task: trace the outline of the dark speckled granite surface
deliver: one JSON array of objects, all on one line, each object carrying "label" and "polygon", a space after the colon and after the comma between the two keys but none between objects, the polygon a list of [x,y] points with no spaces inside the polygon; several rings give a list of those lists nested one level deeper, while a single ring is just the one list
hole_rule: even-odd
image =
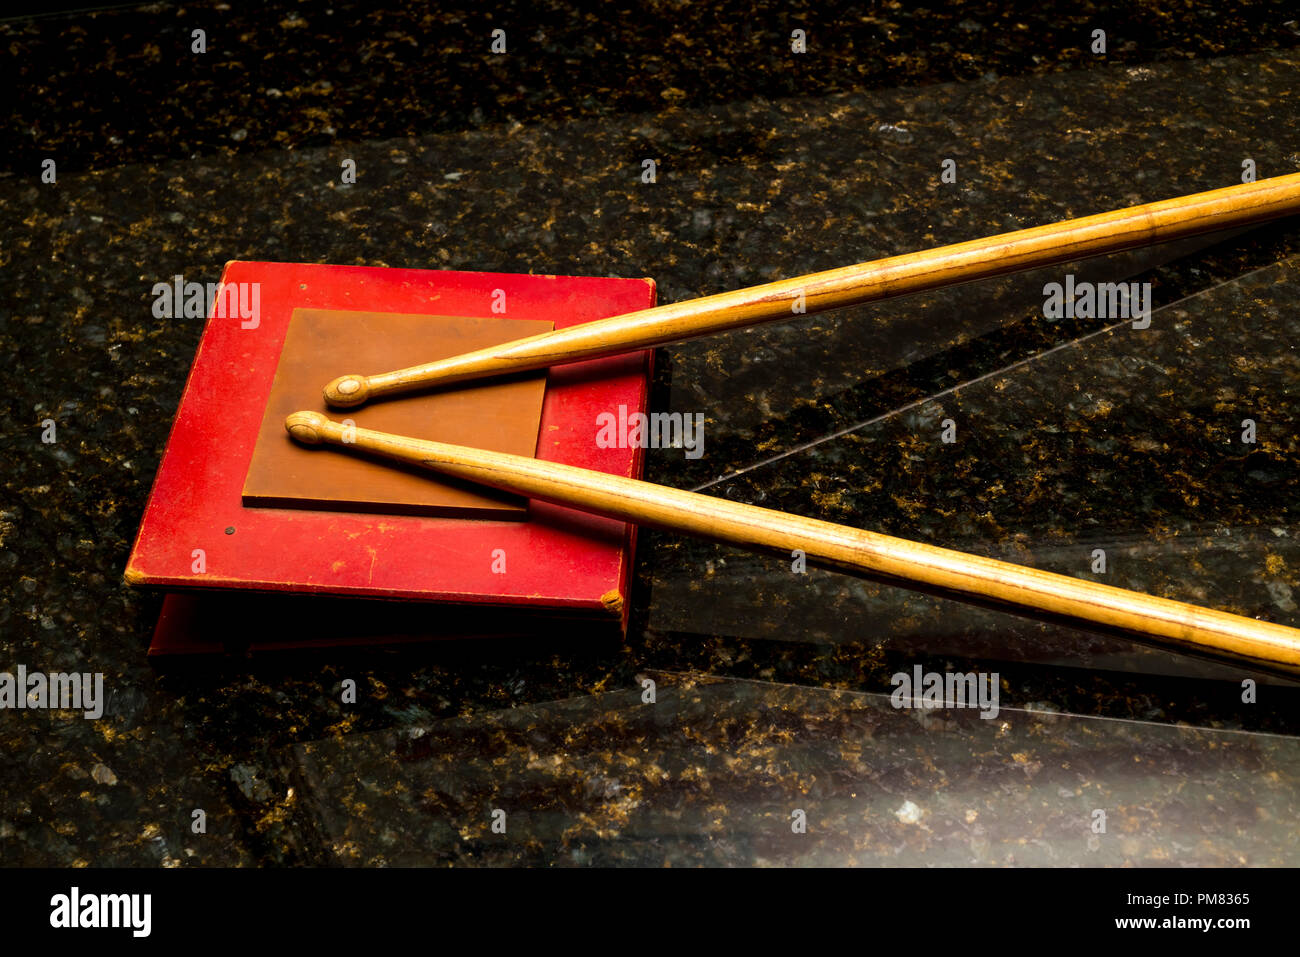
[{"label": "dark speckled granite surface", "polygon": [[[1018,618],[653,532],[642,535],[627,645],[588,648],[560,633],[372,658],[311,658],[156,675],[144,658],[159,598],[127,589],[120,576],[201,329],[198,321],[154,319],[150,287],[175,274],[212,281],[232,258],[654,277],[663,302],[1238,181],[1247,157],[1264,177],[1300,170],[1297,27],[1281,4],[1222,10],[1039,6],[1021,19],[973,4],[916,14],[892,6],[707,12],[667,4],[597,17],[562,8],[374,11],[344,4],[173,5],[0,22],[12,95],[0,173],[0,585],[0,668],[103,671],[110,698],[101,721],[42,711],[0,711],[0,864],[413,864],[1298,864],[1300,732],[1295,684],[1123,640]],[[1107,551],[1106,581],[1300,626],[1300,529],[1296,521],[1300,224],[1293,220],[661,349],[654,407],[706,415],[705,456],[651,451],[647,478],[1093,578],[1094,549]],[[1070,270],[1081,279],[1152,283],[1153,325],[1043,318],[1041,286]],[[998,673],[1000,712],[898,710],[890,705],[890,675],[914,667]],[[174,52],[198,21],[213,25],[207,61]],[[788,53],[789,30],[812,18],[807,59]],[[505,58],[484,53],[495,24],[514,38]],[[1086,53],[1093,24],[1110,30],[1107,56]],[[658,182],[640,183],[642,159],[660,160]],[[341,160],[356,160],[357,184],[339,184]],[[59,163],[56,185],[39,181],[45,156]],[[357,704],[340,704],[339,683],[354,679]],[[957,160],[957,183],[939,182],[943,159]],[[937,439],[945,418],[958,423],[957,443]],[[1260,680],[1256,703],[1241,700],[1245,677]],[[45,418],[57,420],[58,442],[40,442]],[[193,809],[207,812],[207,834],[191,833]],[[1244,418],[1257,422],[1257,442],[1240,442]]]}]

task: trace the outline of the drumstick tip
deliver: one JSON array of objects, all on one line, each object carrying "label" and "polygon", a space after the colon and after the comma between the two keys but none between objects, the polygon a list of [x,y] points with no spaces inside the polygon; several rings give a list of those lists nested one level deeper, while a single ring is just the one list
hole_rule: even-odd
[{"label": "drumstick tip", "polygon": [[327,417],[318,412],[310,411],[299,411],[286,416],[285,425],[286,429],[292,438],[301,443],[311,445],[319,444],[325,440],[321,431],[330,421]]},{"label": "drumstick tip", "polygon": [[323,390],[325,401],[333,407],[346,408],[361,405],[366,401],[370,393],[370,387],[366,376],[349,374],[337,378],[329,383]]}]

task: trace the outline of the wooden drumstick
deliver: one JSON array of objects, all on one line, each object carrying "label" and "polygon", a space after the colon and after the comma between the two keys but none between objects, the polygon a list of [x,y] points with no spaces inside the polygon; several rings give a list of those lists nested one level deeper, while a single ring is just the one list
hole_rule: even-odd
[{"label": "wooden drumstick", "polygon": [[373,397],[642,349],[731,329],[893,297],[1037,267],[1041,267],[1258,222],[1300,212],[1300,173],[1296,173],[870,262],[603,319],[400,370],[373,375],[348,374],[331,381],[324,389],[325,400],[334,407],[355,407]]},{"label": "wooden drumstick", "polygon": [[613,518],[785,556],[802,549],[810,563],[850,573],[865,573],[983,603],[993,602],[1014,611],[1056,616],[1133,634],[1178,648],[1300,673],[1300,630],[992,559],[627,478],[509,454],[485,451],[341,425],[316,412],[302,411],[286,418],[286,430],[299,442],[312,445],[326,443],[355,448],[517,494]]}]

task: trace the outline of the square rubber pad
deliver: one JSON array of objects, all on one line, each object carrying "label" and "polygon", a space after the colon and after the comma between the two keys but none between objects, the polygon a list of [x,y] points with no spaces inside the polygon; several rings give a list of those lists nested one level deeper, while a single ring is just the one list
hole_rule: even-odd
[{"label": "square rubber pad", "polygon": [[546,385],[545,371],[376,399],[356,409],[334,410],[324,403],[322,387],[346,372],[373,374],[430,362],[553,330],[552,321],[363,312],[294,308],[242,491],[243,504],[252,506],[495,519],[525,519],[528,503],[522,498],[441,478],[434,472],[332,447],[306,447],[292,441],[283,426],[287,415],[300,410],[319,411],[339,421],[351,420],[357,427],[531,457],[535,455]]}]

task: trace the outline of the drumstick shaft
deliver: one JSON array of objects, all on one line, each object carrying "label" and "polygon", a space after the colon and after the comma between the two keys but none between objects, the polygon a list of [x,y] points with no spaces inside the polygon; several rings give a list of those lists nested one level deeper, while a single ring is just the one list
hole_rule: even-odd
[{"label": "drumstick shaft", "polygon": [[843,571],[875,575],[977,601],[992,602],[1029,613],[1054,615],[1150,638],[1177,647],[1300,673],[1300,630],[996,560],[764,508],[555,463],[344,426],[315,412],[298,412],[286,419],[288,432],[304,444],[328,443],[360,449],[480,484],[628,522],[670,530],[728,544],[786,555],[802,549],[809,563]]},{"label": "drumstick shaft", "polygon": [[370,397],[637,350],[745,326],[874,301],[1008,273],[1070,261],[1272,219],[1300,211],[1300,173],[1273,178],[883,259],[599,320],[404,369],[372,375],[348,374],[325,386],[326,401],[337,407],[357,406]]}]

